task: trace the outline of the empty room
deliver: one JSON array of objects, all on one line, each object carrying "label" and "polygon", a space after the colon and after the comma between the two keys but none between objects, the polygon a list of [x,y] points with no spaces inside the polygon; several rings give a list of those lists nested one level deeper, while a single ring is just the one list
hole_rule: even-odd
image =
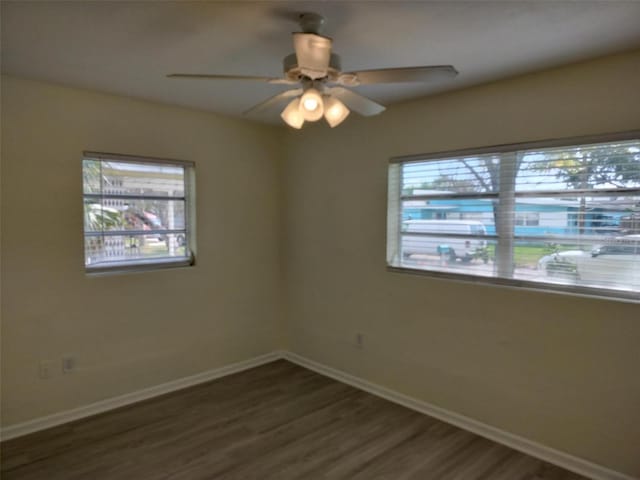
[{"label": "empty room", "polygon": [[374,480],[640,480],[640,2],[636,1],[89,1],[1,1],[1,378],[0,475],[3,480]]}]

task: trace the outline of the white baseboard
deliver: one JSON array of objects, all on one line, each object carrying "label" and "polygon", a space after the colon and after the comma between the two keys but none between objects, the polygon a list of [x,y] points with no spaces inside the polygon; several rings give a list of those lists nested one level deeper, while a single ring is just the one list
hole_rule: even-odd
[{"label": "white baseboard", "polygon": [[282,352],[276,351],[270,353],[239,362],[186,377],[130,393],[103,400],[84,406],[38,418],[22,423],[11,425],[0,430],[0,438],[4,441],[73,421],[101,413],[182,389],[265,364],[283,357]]},{"label": "white baseboard", "polygon": [[0,430],[0,437],[3,441],[94,415],[182,389],[265,364],[283,358],[298,365],[411,409],[438,419],[555,465],[596,480],[640,480],[583,459],[538,443],[429,403],[402,394],[347,373],[322,364],[288,351],[275,351],[267,354],[138,391],[104,400],[70,410],[39,418],[6,427]]},{"label": "white baseboard", "polygon": [[281,355],[287,360],[316,372],[411,409],[446,422],[529,455],[595,480],[638,480],[638,479],[604,467],[589,461],[549,447],[467,417],[420,400],[402,394],[339,370],[327,366],[294,353],[284,351]]}]

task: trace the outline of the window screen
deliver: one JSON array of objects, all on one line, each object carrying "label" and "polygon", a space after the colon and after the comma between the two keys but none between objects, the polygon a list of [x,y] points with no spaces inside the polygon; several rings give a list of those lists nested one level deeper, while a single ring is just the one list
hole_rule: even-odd
[{"label": "window screen", "polygon": [[640,299],[640,135],[623,140],[562,146],[499,147],[475,153],[468,151],[421,159],[417,157],[392,163],[389,168],[388,240],[387,262],[391,267],[465,276],[521,285],[636,299]]},{"label": "window screen", "polygon": [[83,179],[85,264],[87,271],[165,266],[186,265],[191,263],[192,228],[190,211],[193,194],[192,183],[193,165],[185,162],[176,162],[114,155],[86,153],[82,161]]}]

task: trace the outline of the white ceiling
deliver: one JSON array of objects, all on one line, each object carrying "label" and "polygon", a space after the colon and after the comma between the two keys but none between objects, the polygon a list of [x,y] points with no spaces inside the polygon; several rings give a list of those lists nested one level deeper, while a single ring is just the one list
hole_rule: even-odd
[{"label": "white ceiling", "polygon": [[[281,59],[292,51],[290,32],[299,30],[295,19],[300,12],[314,11],[328,19],[324,33],[334,38],[334,51],[341,55],[344,70],[452,63],[461,73],[454,81],[428,85],[403,84],[359,87],[355,90],[386,104],[621,51],[640,47],[640,1],[523,1],[497,2],[475,1],[405,2],[401,1],[271,2],[103,1],[39,2],[2,0],[2,69],[4,73],[213,111],[234,116],[287,87],[248,82],[165,79],[166,74],[174,72],[281,76]],[[260,119],[277,123],[277,111]]]}]

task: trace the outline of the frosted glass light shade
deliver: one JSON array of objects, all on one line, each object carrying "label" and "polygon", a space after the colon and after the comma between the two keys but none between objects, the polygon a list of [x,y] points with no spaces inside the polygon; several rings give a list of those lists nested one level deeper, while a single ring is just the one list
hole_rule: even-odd
[{"label": "frosted glass light shade", "polygon": [[303,125],[305,120],[300,107],[300,98],[293,99],[281,113],[281,118],[290,126],[296,129],[300,129]]},{"label": "frosted glass light shade", "polygon": [[338,125],[344,121],[347,117],[349,115],[350,111],[341,101],[334,97],[326,97],[324,103],[324,115],[325,119],[330,126],[332,128]]},{"label": "frosted glass light shade", "polygon": [[304,93],[300,99],[300,110],[305,120],[310,121],[316,121],[323,117],[324,109],[322,97],[318,90],[314,88],[310,88],[304,92]]}]

